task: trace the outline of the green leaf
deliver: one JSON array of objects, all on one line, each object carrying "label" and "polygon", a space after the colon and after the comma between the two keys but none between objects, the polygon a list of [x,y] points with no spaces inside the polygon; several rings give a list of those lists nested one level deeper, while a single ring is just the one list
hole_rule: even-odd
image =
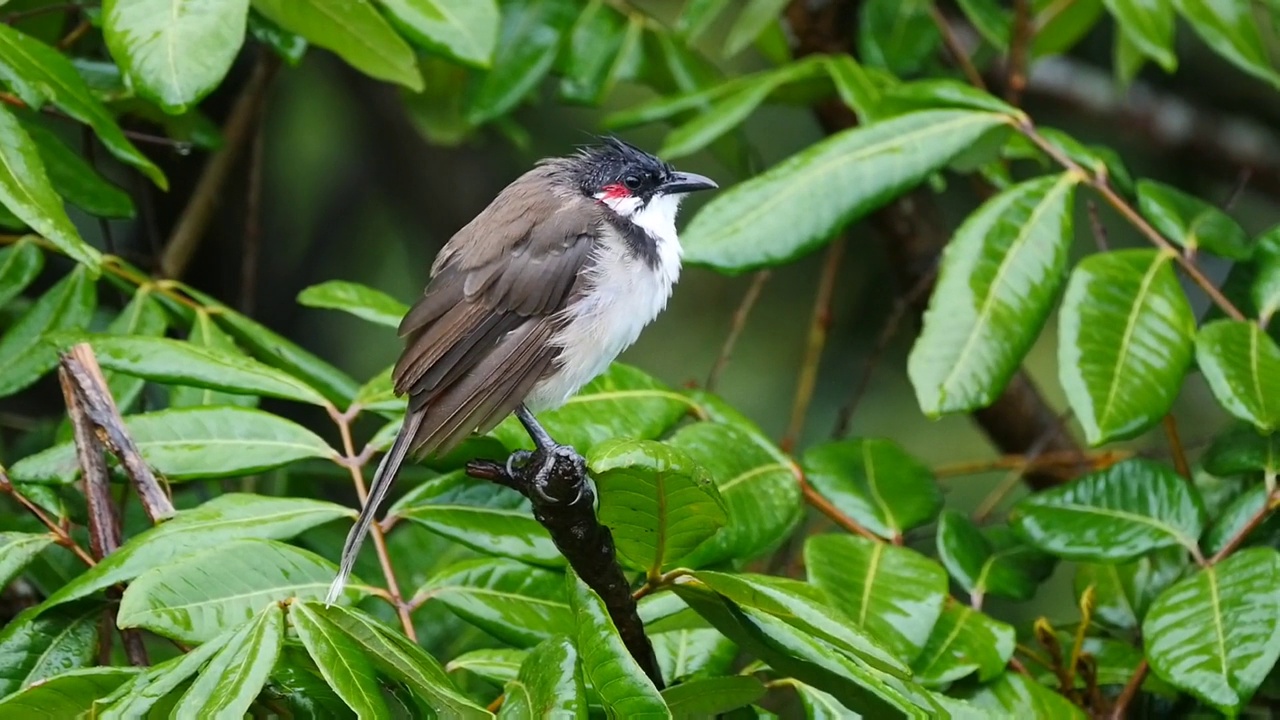
[{"label": "green leaf", "polygon": [[908,689],[889,676],[880,674],[856,662],[824,642],[769,614],[749,608],[740,608],[690,575],[677,579],[674,590],[686,603],[749,654],[768,664],[774,671],[794,678],[831,694],[848,708],[874,718],[926,717],[903,693]]},{"label": "green leaf", "polygon": [[[684,415],[697,408],[693,401],[636,368],[615,361],[607,371],[590,382],[560,408],[537,414],[538,420],[558,442],[572,446],[584,455],[600,444],[615,438],[656,439],[677,423]],[[490,433],[510,450],[533,449],[533,442],[514,415],[507,418]]]},{"label": "green leaf", "polygon": [[550,567],[562,567],[565,561],[544,527],[532,517],[527,500],[513,490],[490,482],[475,480],[460,470],[426,480],[408,493],[388,511],[388,517],[405,517],[422,525],[431,531],[485,554],[514,558],[523,562]]},{"label": "green leaf", "polygon": [[853,536],[827,534],[812,536],[805,543],[805,562],[810,582],[828,594],[834,606],[897,655],[899,659],[909,662],[919,655],[942,611],[944,599],[947,595],[947,576],[942,567],[912,550]]},{"label": "green leaf", "polygon": [[206,346],[164,338],[133,336],[91,336],[90,342],[102,367],[164,383],[210,388],[241,394],[256,394],[324,406],[328,402],[318,392],[293,376],[240,354]]},{"label": "green leaf", "polygon": [[586,691],[581,677],[577,670],[578,654],[574,645],[567,637],[559,636],[546,640],[533,649],[522,664],[517,678],[507,683],[505,689],[505,699],[498,718],[542,718],[546,717],[587,719]]},{"label": "green leaf", "polygon": [[289,619],[300,640],[326,681],[350,708],[361,717],[383,717],[389,714],[373,665],[364,655],[360,646],[326,619],[316,614],[308,603],[295,603],[290,608]]},{"label": "green leaf", "polygon": [[[57,351],[53,346],[44,342],[46,336],[52,332],[86,325],[92,316],[97,300],[96,288],[85,266],[79,264],[34,303],[8,330],[0,339],[0,367],[5,369],[0,375],[0,397],[6,397],[28,387],[57,365]],[[16,472],[15,464],[14,480],[22,479]]]},{"label": "green leaf", "polygon": [[840,510],[873,532],[886,538],[901,537],[904,532],[933,520],[942,506],[943,499],[931,471],[891,440],[876,438],[861,438],[824,443],[805,451],[802,463],[805,477],[816,490]]},{"label": "green leaf", "polygon": [[500,29],[491,68],[472,89],[468,99],[467,119],[471,125],[480,125],[507,113],[534,89],[551,68],[559,51],[562,39],[578,15],[578,3],[571,0],[509,0],[503,3]]},{"label": "green leaf", "polygon": [[[27,609],[8,622],[0,633],[0,697],[7,696],[29,686],[44,681],[65,671],[92,665],[96,658],[103,605],[95,601],[66,606],[42,615],[37,608]],[[4,706],[0,705],[0,716]]]},{"label": "green leaf", "polygon": [[97,591],[134,578],[150,569],[170,564],[184,557],[240,539],[254,538],[276,540],[289,539],[309,529],[344,516],[351,517],[353,512],[337,504],[303,498],[272,497],[229,492],[194,508],[179,510],[174,517],[137,535],[100,562],[54,593],[41,607],[47,608],[86,596]]},{"label": "green leaf", "polygon": [[1233,0],[1173,0],[1178,11],[1188,22],[1193,31],[1215,52],[1242,70],[1275,86],[1280,88],[1280,76],[1271,65],[1266,47],[1250,3]]},{"label": "green leaf", "polygon": [[1250,295],[1257,310],[1260,322],[1265,326],[1280,307],[1280,224],[1259,236],[1254,243],[1254,276],[1251,282]]},{"label": "green leaf", "polygon": [[1136,184],[1139,210],[1152,226],[1176,244],[1192,252],[1201,248],[1226,258],[1236,260],[1249,260],[1253,251],[1249,238],[1239,223],[1213,205],[1168,185],[1145,179]]},{"label": "green leaf", "polygon": [[750,77],[751,82],[735,83],[733,92],[724,93],[707,108],[672,130],[667,136],[658,155],[666,159],[674,159],[692,154],[702,149],[744,122],[769,96],[784,85],[823,76],[827,71],[826,59],[816,57],[791,63],[769,72]]},{"label": "green leaf", "polygon": [[861,123],[868,124],[875,121],[881,98],[881,89],[866,69],[850,56],[841,54],[827,57],[827,69],[842,101],[856,113]]},{"label": "green leaf", "polygon": [[725,41],[724,56],[731,57],[737,54],[754,42],[771,23],[776,23],[786,7],[788,0],[747,0],[730,29]]},{"label": "green leaf", "polygon": [[1066,559],[1114,563],[1130,561],[1154,550],[1181,545],[1193,553],[1198,552],[1196,542],[1204,527],[1204,510],[1198,496],[1184,479],[1167,466],[1142,459],[1131,459],[1083,476],[1069,484],[1053,488],[1027,497],[1016,505],[1010,516],[1010,523],[1041,550]]},{"label": "green leaf", "polygon": [[1003,713],[994,717],[1002,718],[1041,718],[1057,720],[1085,720],[1088,716],[1077,706],[1056,692],[1030,678],[1016,672],[1006,672],[994,681],[975,688],[965,695],[972,705],[981,711],[980,717],[992,717],[994,713]]},{"label": "green leaf", "polygon": [[1263,436],[1252,426],[1241,424],[1215,438],[1201,459],[1202,467],[1212,475],[1223,477],[1260,471],[1273,474],[1280,473],[1280,436],[1273,434]]},{"label": "green leaf", "polygon": [[309,307],[341,310],[376,324],[397,328],[408,309],[407,305],[382,292],[354,282],[334,280],[311,286],[300,292],[297,299],[300,304]]},{"label": "green leaf", "polygon": [[754,574],[730,574],[706,571],[694,573],[696,578],[710,588],[739,606],[753,608],[778,618],[832,645],[857,660],[872,666],[885,673],[905,678],[910,674],[906,666],[895,658],[886,647],[873,638],[858,631],[848,618],[835,611],[821,590],[797,580]]},{"label": "green leaf", "polygon": [[671,714],[655,686],[632,657],[623,642],[602,600],[570,569],[567,574],[567,588],[570,607],[576,623],[575,641],[583,673],[599,694],[607,713],[612,717],[655,717],[670,718]]},{"label": "green leaf", "polygon": [[103,36],[109,50],[140,96],[156,103],[169,114],[180,114],[198,102],[220,85],[243,45],[249,4],[247,0],[104,0],[102,11]]},{"label": "green leaf", "polygon": [[379,0],[393,22],[410,41],[424,48],[441,54],[465,64],[487,68],[494,51],[500,17],[496,0]]},{"label": "green leaf", "polygon": [[296,33],[315,45],[332,51],[354,68],[375,79],[396,83],[415,91],[420,91],[424,88],[413,50],[382,17],[369,0],[252,0],[252,7],[264,16],[286,30]]},{"label": "green leaf", "polygon": [[1005,527],[993,527],[981,529],[965,515],[953,510],[944,510],[938,523],[937,544],[939,558],[959,584],[966,589],[977,602],[989,594],[1025,601],[1031,599],[1040,583],[1047,579],[1054,569],[1054,559],[1021,542]]},{"label": "green leaf", "polygon": [[684,5],[675,24],[675,32],[690,45],[711,26],[730,4],[733,0],[689,0]]},{"label": "green leaf", "polygon": [[36,242],[31,237],[25,237],[8,247],[0,248],[0,308],[19,295],[40,273],[44,264],[44,256]]},{"label": "green leaf", "polygon": [[634,77],[640,65],[645,15],[637,13],[622,14],[602,0],[592,0],[581,13],[570,31],[566,54],[562,55],[565,65],[559,93],[566,101],[591,105],[599,105],[619,81]]},{"label": "green leaf", "polygon": [[753,676],[734,676],[696,679],[667,688],[660,694],[675,717],[713,717],[753,703],[764,696],[766,689],[759,679]]},{"label": "green leaf", "polygon": [[[182,642],[197,642],[207,640],[250,619],[268,602],[323,597],[337,571],[334,564],[310,552],[272,540],[246,539],[227,542],[218,547],[192,554],[142,573],[129,585],[120,603],[117,623],[122,627],[141,627]],[[346,596],[355,600],[365,594],[359,585],[354,584],[347,587]]]},{"label": "green leaf", "polygon": [[371,412],[391,412],[402,413],[406,410],[407,400],[396,396],[392,380],[393,365],[388,367],[359,388],[353,400],[354,403]]},{"label": "green leaf", "polygon": [[1168,412],[1177,395],[1192,355],[1196,319],[1170,264],[1170,257],[1153,250],[1121,250],[1087,256],[1073,271],[1063,299],[1059,329],[1059,376],[1069,403],[1084,428],[1089,445],[1133,437],[1155,424]]},{"label": "green leaf", "polygon": [[466,670],[500,687],[517,678],[521,666],[529,654],[528,650],[508,648],[496,648],[469,651],[456,657],[447,664],[446,669],[450,672]]},{"label": "green leaf", "polygon": [[168,189],[168,183],[161,170],[131,143],[103,104],[94,97],[89,87],[68,58],[57,50],[9,26],[0,27],[0,77],[30,108],[39,109],[47,102],[51,102],[72,118],[91,126],[109,152],[127,164],[138,169],[162,189]]},{"label": "green leaf", "polygon": [[958,0],[958,4],[964,14],[986,41],[998,50],[1006,51],[1012,34],[1012,12],[999,0]]},{"label": "green leaf", "polygon": [[[292,421],[255,409],[231,407],[202,407],[166,410],[128,416],[123,425],[133,438],[144,460],[159,474],[172,481],[216,477],[230,477],[255,473],[307,458],[333,459],[337,454],[322,438]],[[74,481],[79,472],[74,443],[64,443],[19,461],[10,469],[13,479],[28,482],[63,484]]]},{"label": "green leaf", "polygon": [[91,717],[95,700],[105,696],[138,673],[140,669],[129,667],[94,667],[70,670],[0,700],[0,717],[17,719],[42,718],[53,719]]},{"label": "green leaf", "polygon": [[1143,625],[1147,657],[1153,671],[1171,684],[1196,696],[1225,714],[1234,716],[1246,704],[1280,657],[1280,625],[1274,621],[1280,614],[1280,555],[1272,548],[1251,548],[1237,552],[1217,565],[1205,567],[1166,590],[1152,605]]},{"label": "green leaf", "polygon": [[8,108],[0,108],[0,202],[27,225],[54,244],[57,248],[75,260],[88,266],[95,276],[99,272],[101,253],[81,239],[78,231],[67,215],[61,198],[56,193],[46,172],[39,148]]},{"label": "green leaf", "polygon": [[305,602],[308,611],[327,622],[354,641],[362,648],[364,656],[373,662],[383,673],[404,684],[418,697],[443,716],[465,720],[471,718],[493,718],[492,714],[475,704],[456,689],[439,663],[424,650],[397,631],[390,629],[361,612],[339,606],[328,606],[315,602]]},{"label": "green leaf", "polygon": [[[358,716],[325,680],[320,671],[302,649],[287,643],[272,673],[270,682],[266,690],[268,698],[283,703],[295,718],[357,718]],[[387,688],[387,698],[407,711],[409,704],[407,691],[401,686],[393,685]],[[388,715],[372,715],[367,717],[387,717]]]},{"label": "green leaf", "polygon": [[234,637],[239,635],[243,628],[232,628],[222,635],[198,646],[189,652],[148,668],[122,685],[100,702],[97,717],[103,720],[120,720],[143,717],[195,674]]},{"label": "green leaf", "polygon": [[133,218],[135,213],[131,197],[117,186],[106,180],[84,159],[64,143],[55,133],[36,123],[24,123],[24,127],[36,146],[50,182],[55,191],[67,201],[96,216],[111,218]]},{"label": "green leaf", "polygon": [[197,679],[179,701],[183,714],[194,712],[196,717],[243,717],[260,692],[275,664],[283,643],[284,627],[284,613],[279,603],[271,602],[229,640],[213,657]]},{"label": "green leaf", "polygon": [[1005,116],[984,112],[943,110],[912,113],[836,134],[792,156],[762,174],[716,195],[693,219],[683,234],[687,261],[731,274],[784,263],[820,246],[843,226],[873,211],[951,161],[978,141],[984,134],[1009,122]]},{"label": "green leaf", "polygon": [[655,632],[653,627],[647,627],[648,634],[664,678],[671,682],[723,675],[730,672],[738,651],[737,647],[718,631],[709,627],[680,629],[663,632]]},{"label": "green leaf", "polygon": [[343,406],[350,402],[358,388],[358,384],[347,375],[330,364],[253,320],[227,307],[212,297],[184,285],[183,290],[206,307],[214,311],[214,319],[225,329],[252,355],[262,362],[295,375],[312,387],[320,391],[331,401]]},{"label": "green leaf", "polygon": [[1087,588],[1093,587],[1093,617],[1100,623],[1121,630],[1137,629],[1155,597],[1179,576],[1186,565],[1185,553],[1178,548],[1155,552],[1127,565],[1078,563],[1073,583],[1077,598],[1082,597]]},{"label": "green leaf", "polygon": [[756,428],[720,422],[698,422],[681,427],[666,442],[683,450],[692,461],[706,469],[715,482],[727,512],[728,524],[688,554],[682,562],[689,567],[707,566],[732,559],[749,560],[764,554],[779,545],[797,523],[802,513],[801,493],[794,465],[788,457],[770,443]]},{"label": "green leaf", "polygon": [[[1271,501],[1269,488],[1264,483],[1250,487],[1239,495],[1220,512],[1213,525],[1205,535],[1203,543],[1206,554],[1215,554],[1229,546],[1240,533],[1245,533],[1250,523],[1261,513],[1267,512]],[[1246,534],[1244,542],[1248,543],[1254,537],[1267,535],[1268,525],[1274,527],[1279,516],[1273,514]]]},{"label": "green leaf", "polygon": [[1198,364],[1216,398],[1228,412],[1237,418],[1253,424],[1262,432],[1269,433],[1280,427],[1280,347],[1254,322],[1220,320],[1202,326],[1196,340],[1196,356]]},{"label": "green leaf", "polygon": [[989,111],[1010,116],[1019,116],[1023,114],[1019,109],[999,99],[990,93],[959,81],[947,79],[925,79],[892,85],[884,90],[885,107],[880,108],[880,112],[897,114],[918,110],[951,108]]},{"label": "green leaf", "polygon": [[446,567],[429,578],[416,595],[429,601],[439,601],[460,617],[506,643],[520,647],[531,647],[571,628],[573,621],[564,592],[564,578],[560,573],[538,569],[506,558],[481,558],[463,561]]},{"label": "green leaf", "polygon": [[[131,300],[114,320],[106,327],[106,333],[114,335],[124,335],[142,337],[157,337],[163,335],[168,325],[169,318],[162,305],[155,299],[151,286],[143,286],[138,289]],[[104,376],[107,380],[109,390],[121,411],[128,411],[141,393],[146,383],[145,379],[108,369],[104,369]]]},{"label": "green leaf", "polygon": [[1172,0],[1103,0],[1107,9],[1115,18],[1121,32],[1143,55],[1152,59],[1168,73],[1173,73],[1177,67],[1177,60],[1173,50],[1175,22],[1175,12]]},{"label": "green leaf", "polygon": [[47,533],[0,532],[0,588],[6,587],[35,557],[53,542],[54,537]]},{"label": "green leaf", "polygon": [[930,0],[870,0],[861,6],[857,41],[859,58],[869,65],[886,69],[900,76],[911,75],[923,69],[940,45],[941,35],[930,16]]},{"label": "green leaf", "polygon": [[909,356],[908,371],[923,413],[934,417],[949,412],[967,412],[988,406],[998,398],[1042,330],[1064,280],[1073,233],[1071,212],[1074,187],[1080,178],[1071,172],[1020,183],[987,201],[962,224],[944,251],[939,277],[925,316],[923,329]]},{"label": "green leaf", "polygon": [[598,518],[613,534],[619,558],[634,567],[656,575],[680,560],[727,523],[726,507],[708,473],[678,448],[654,441],[619,439],[593,448],[585,457],[598,494]]},{"label": "green leaf", "polygon": [[1014,628],[960,603],[948,601],[922,652],[913,664],[918,680],[927,686],[942,687],[976,672],[980,681],[985,682],[1001,674],[1015,650],[1016,636]]},{"label": "green leaf", "polygon": [[[259,401],[258,396],[220,392],[208,388],[185,385],[170,387],[170,407],[175,408],[217,405],[235,405],[245,407],[256,407]],[[194,314],[187,340],[189,345],[220,351],[224,354],[235,356],[237,360],[242,357],[247,358],[231,337],[217,325],[210,313],[199,307]]]},{"label": "green leaf", "polygon": [[1066,52],[1084,37],[1098,22],[1104,14],[1102,0],[1074,0],[1070,3],[1061,3],[1056,0],[1032,0],[1033,17],[1032,22],[1035,32],[1031,48],[1032,57],[1037,58]]},{"label": "green leaf", "polygon": [[264,17],[256,11],[250,10],[248,17],[247,25],[248,29],[258,41],[269,47],[290,66],[296,67],[302,59],[307,48],[307,41],[297,34],[283,30],[278,25]]}]

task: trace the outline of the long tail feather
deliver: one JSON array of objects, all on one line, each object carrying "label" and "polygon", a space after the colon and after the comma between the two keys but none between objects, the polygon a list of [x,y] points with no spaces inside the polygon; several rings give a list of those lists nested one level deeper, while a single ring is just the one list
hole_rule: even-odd
[{"label": "long tail feather", "polygon": [[325,601],[326,605],[333,605],[341,595],[352,571],[360,548],[373,520],[400,469],[422,421],[423,412],[409,412],[394,442],[379,464],[372,481],[364,504],[355,523],[347,536],[342,553],[339,572],[330,587]]}]

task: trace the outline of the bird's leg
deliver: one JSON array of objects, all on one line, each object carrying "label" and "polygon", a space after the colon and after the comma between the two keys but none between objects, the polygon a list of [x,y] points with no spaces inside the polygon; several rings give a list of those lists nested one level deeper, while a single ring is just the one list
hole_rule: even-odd
[{"label": "bird's leg", "polygon": [[[522,403],[517,408],[515,413],[537,448],[532,454],[525,451],[513,453],[507,462],[508,474],[512,474],[512,463],[524,464],[530,460],[540,460],[540,464],[532,480],[531,491],[537,494],[544,502],[561,502],[547,494],[546,489],[556,462],[562,460],[572,463],[577,471],[577,475],[585,481],[585,460],[572,446],[558,444],[537,420],[531,411]],[[577,496],[570,503],[575,503],[582,497],[583,485],[579,483]]]}]

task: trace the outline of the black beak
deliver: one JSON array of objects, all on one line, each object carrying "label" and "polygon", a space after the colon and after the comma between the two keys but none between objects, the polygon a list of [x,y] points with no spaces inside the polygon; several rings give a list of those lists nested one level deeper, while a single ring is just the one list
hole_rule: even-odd
[{"label": "black beak", "polygon": [[672,172],[660,187],[660,191],[665,194],[685,193],[718,188],[717,184],[709,178],[699,174],[684,172]]}]

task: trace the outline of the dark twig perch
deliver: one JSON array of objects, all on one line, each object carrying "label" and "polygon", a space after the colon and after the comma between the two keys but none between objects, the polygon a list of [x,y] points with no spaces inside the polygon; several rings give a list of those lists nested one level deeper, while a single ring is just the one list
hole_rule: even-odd
[{"label": "dark twig perch", "polygon": [[660,691],[665,685],[651,644],[645,633],[630,586],[616,558],[616,549],[610,530],[600,523],[595,514],[595,493],[583,469],[570,459],[557,455],[548,481],[543,488],[548,500],[532,490],[533,478],[543,459],[538,451],[529,463],[511,476],[503,464],[485,460],[472,461],[467,467],[468,475],[502,484],[519,492],[532,502],[534,516],[548,531],[557,547],[581,579],[600,596],[631,655]]}]

